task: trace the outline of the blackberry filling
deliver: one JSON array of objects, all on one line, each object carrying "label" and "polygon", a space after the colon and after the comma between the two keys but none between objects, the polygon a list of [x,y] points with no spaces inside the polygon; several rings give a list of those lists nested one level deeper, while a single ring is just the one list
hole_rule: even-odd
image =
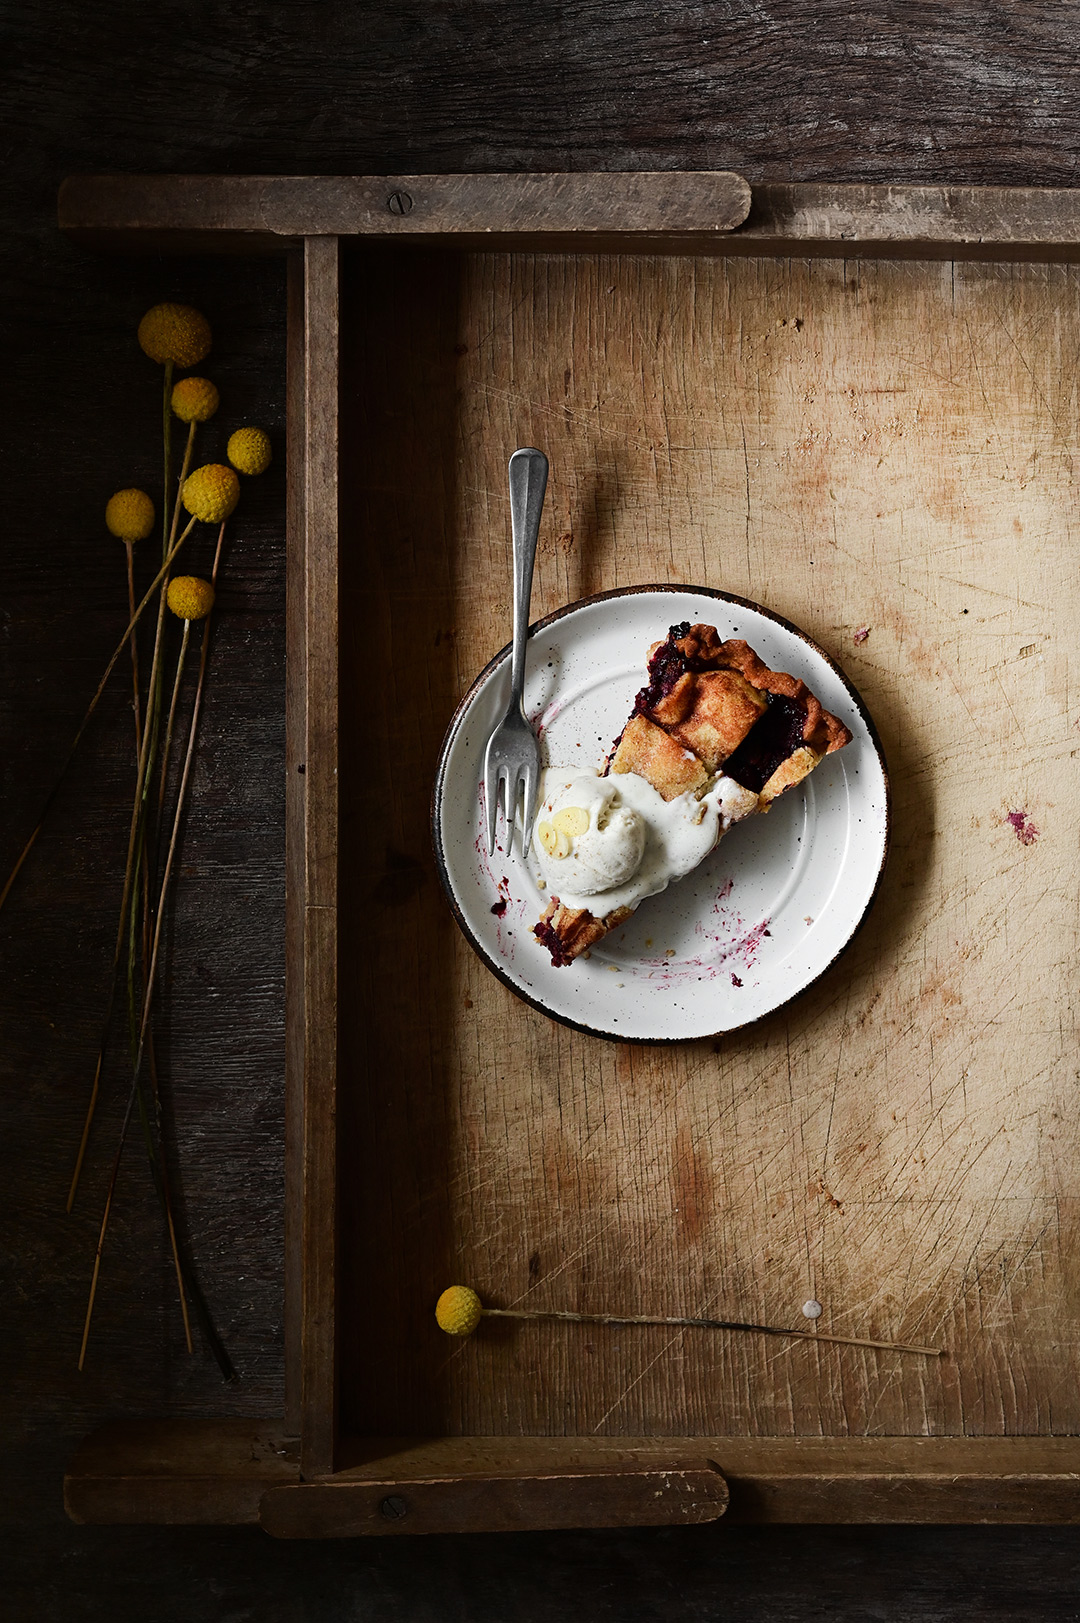
[{"label": "blackberry filling", "polygon": [[533,928],[533,933],[537,940],[550,952],[553,967],[565,967],[573,961],[572,957],[565,954],[562,942],[556,931],[552,928],[551,924],[542,919]]},{"label": "blackberry filling", "polygon": [[688,622],[670,628],[667,641],[659,646],[648,663],[649,684],[638,692],[634,707],[635,713],[647,714],[672,690],[679,679],[691,667],[691,663],[675,645],[677,640],[687,635],[690,628]]},{"label": "blackberry filling", "polygon": [[805,705],[796,700],[769,694],[767,708],[737,749],[723,764],[722,772],[746,789],[759,793],[780,765],[803,746],[807,711]]}]

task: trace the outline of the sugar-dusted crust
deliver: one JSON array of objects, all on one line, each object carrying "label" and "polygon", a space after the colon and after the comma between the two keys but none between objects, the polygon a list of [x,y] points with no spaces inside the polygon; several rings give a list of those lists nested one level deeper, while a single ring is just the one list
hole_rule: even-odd
[{"label": "sugar-dusted crust", "polygon": [[797,750],[777,767],[761,788],[760,797],[765,809],[782,794],[805,779],[824,757],[820,752],[805,746]]},{"label": "sugar-dusted crust", "polygon": [[[649,684],[638,693],[633,712],[608,759],[606,770],[614,774],[633,772],[650,783],[668,802],[689,791],[703,792],[721,771],[757,797],[757,810],[766,810],[780,795],[804,780],[826,755],[850,741],[851,733],[799,679],[769,668],[743,639],[720,640],[714,626],[685,624],[671,628],[667,640],[653,645],[649,654]],[[623,908],[605,917],[566,907],[554,897],[534,931],[556,966],[567,965],[631,915],[632,909]]]},{"label": "sugar-dusted crust", "polygon": [[645,779],[669,802],[687,791],[704,788],[710,773],[692,749],[679,743],[662,728],[641,714],[635,714],[628,722],[611,763],[611,771],[616,774],[633,772]]}]

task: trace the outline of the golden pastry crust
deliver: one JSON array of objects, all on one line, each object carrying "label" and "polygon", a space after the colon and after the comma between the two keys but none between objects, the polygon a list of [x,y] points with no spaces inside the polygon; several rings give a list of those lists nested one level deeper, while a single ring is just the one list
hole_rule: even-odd
[{"label": "golden pastry crust", "polygon": [[709,772],[691,749],[677,742],[663,728],[639,714],[632,717],[625,728],[610,763],[610,772],[617,774],[632,772],[646,779],[667,802],[686,792],[703,787],[708,780]]},{"label": "golden pastry crust", "polygon": [[689,675],[684,679],[693,684],[693,701],[685,720],[681,720],[670,729],[672,738],[699,756],[710,774],[714,774],[748,734],[769,703],[766,694],[733,669]]},{"label": "golden pastry crust", "polygon": [[562,905],[558,897],[553,897],[533,932],[539,941],[549,949],[556,968],[566,965],[585,952],[596,942],[631,916],[633,909],[626,907],[617,909],[603,918],[596,918],[587,910],[570,909]]},{"label": "golden pastry crust", "polygon": [[822,753],[805,746],[796,751],[778,766],[762,787],[760,797],[765,809],[782,794],[805,779],[824,757]]},{"label": "golden pastry crust", "polygon": [[[659,695],[656,703],[640,705],[649,688],[638,697],[641,711],[663,726],[670,725],[664,702],[682,688],[677,707],[681,714],[670,719],[679,723],[696,711],[704,715],[723,703],[712,697],[701,677],[708,672],[739,673],[748,688],[762,695],[786,698],[806,707],[803,740],[823,755],[837,749],[850,741],[851,733],[836,717],[826,711],[805,683],[783,672],[771,670],[743,639],[720,640],[714,627],[699,624],[679,629],[684,633],[650,649],[650,676],[658,652],[673,648],[684,668],[667,694]],[[732,690],[731,715],[735,713],[734,689]],[[749,719],[751,727],[758,718],[760,711]],[[725,753],[733,753],[735,745]]]},{"label": "golden pastry crust", "polygon": [[[702,791],[723,771],[758,799],[757,809],[766,810],[782,794],[799,783],[830,753],[850,741],[850,732],[797,677],[770,669],[743,639],[721,641],[714,627],[701,624],[672,627],[667,640],[653,645],[649,652],[649,684],[637,695],[634,711],[609,756],[606,771],[616,774],[632,772],[649,782],[668,802],[689,791]],[[565,907],[554,897],[534,931],[557,966],[569,964],[632,914],[632,908],[623,908],[605,917]]]}]

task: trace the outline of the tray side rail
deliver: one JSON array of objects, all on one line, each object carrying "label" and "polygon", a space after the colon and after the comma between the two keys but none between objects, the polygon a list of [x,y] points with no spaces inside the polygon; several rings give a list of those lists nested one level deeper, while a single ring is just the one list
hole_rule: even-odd
[{"label": "tray side rail", "polygon": [[731,171],[671,171],[648,173],[506,174],[367,176],[256,176],[108,175],[68,177],[60,189],[58,213],[60,228],[84,246],[114,251],[279,253],[316,236],[337,236],[461,248],[736,255],[1070,262],[1080,258],[1080,190],[1069,188],[767,183],[751,185]]}]

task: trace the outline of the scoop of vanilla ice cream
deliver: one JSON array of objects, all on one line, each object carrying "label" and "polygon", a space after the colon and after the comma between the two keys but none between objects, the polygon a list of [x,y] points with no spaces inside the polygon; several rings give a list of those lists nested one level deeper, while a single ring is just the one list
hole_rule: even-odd
[{"label": "scoop of vanilla ice cream", "polygon": [[646,842],[646,823],[638,812],[620,802],[617,778],[598,779],[595,774],[560,776],[545,774],[545,793],[537,820],[535,846],[543,874],[552,892],[588,896],[598,895],[630,880],[641,864]]}]

